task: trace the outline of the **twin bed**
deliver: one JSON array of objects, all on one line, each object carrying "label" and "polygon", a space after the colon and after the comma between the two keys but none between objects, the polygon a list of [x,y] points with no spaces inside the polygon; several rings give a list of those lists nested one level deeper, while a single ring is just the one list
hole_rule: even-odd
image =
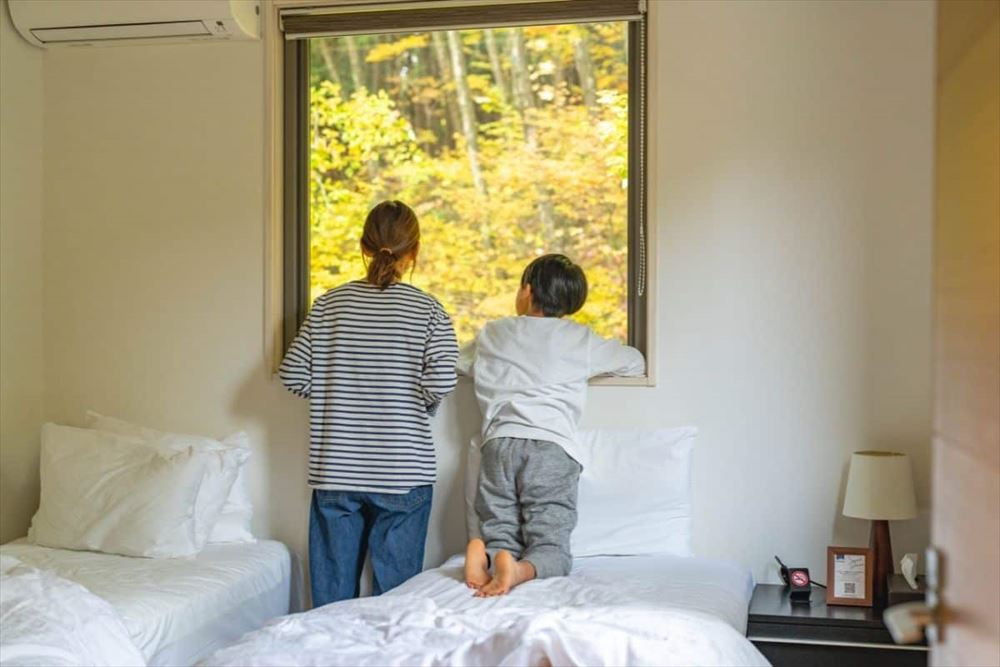
[{"label": "twin bed", "polygon": [[[169,665],[191,665],[274,618],[296,609],[291,556],[283,544],[271,541],[209,545],[195,558],[152,559],[39,547],[21,540],[0,547],[5,567],[0,616],[3,632],[0,662],[5,665],[128,664]],[[88,592],[111,606],[104,609],[109,618],[93,620],[102,610],[101,605],[87,596]],[[123,641],[129,641],[139,655],[122,648]],[[128,639],[120,638],[122,628]],[[75,650],[75,642],[85,646]]]},{"label": "twin bed", "polygon": [[525,583],[503,598],[474,598],[462,579],[462,556],[456,556],[440,567],[425,572],[380,597],[353,600],[278,619],[209,657],[204,664],[229,666],[248,665],[470,665],[768,665],[767,661],[744,636],[752,581],[746,569],[721,561],[671,556],[600,557],[576,559],[571,576]]}]

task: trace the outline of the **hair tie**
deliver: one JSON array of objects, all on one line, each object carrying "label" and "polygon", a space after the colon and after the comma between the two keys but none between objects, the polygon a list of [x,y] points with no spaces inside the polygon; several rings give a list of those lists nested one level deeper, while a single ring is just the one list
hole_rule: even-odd
[{"label": "hair tie", "polygon": [[387,247],[383,247],[379,249],[380,254],[382,252],[392,255],[394,254],[392,250]]}]

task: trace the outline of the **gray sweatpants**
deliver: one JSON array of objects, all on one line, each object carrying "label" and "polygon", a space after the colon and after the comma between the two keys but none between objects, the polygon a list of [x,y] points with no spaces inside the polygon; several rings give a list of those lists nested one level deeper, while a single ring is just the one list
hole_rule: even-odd
[{"label": "gray sweatpants", "polygon": [[568,575],[571,568],[570,537],[577,520],[576,509],[578,482],[582,467],[557,444],[545,441],[511,438],[494,438],[483,444],[478,490],[475,507],[481,526],[482,536],[491,560],[498,550],[508,550],[515,558],[531,561],[538,578]]}]

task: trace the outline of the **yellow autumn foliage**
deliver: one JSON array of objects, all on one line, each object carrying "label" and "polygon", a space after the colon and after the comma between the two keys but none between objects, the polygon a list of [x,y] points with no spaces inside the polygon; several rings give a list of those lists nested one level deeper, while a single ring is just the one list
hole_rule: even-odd
[{"label": "yellow autumn foliage", "polygon": [[[611,46],[595,39],[597,79],[603,82],[592,107],[586,106],[568,83],[534,77],[535,91],[552,88],[553,101],[518,111],[499,87],[490,88],[487,63],[470,58],[470,88],[478,101],[475,145],[485,191],[477,191],[473,181],[466,136],[460,133],[436,142],[437,129],[417,128],[400,108],[399,94],[362,87],[349,92],[328,78],[315,78],[310,100],[310,281],[312,298],[345,281],[365,276],[358,237],[370,206],[384,199],[402,199],[418,213],[423,241],[411,282],[437,297],[452,316],[460,342],[469,341],[487,320],[513,314],[513,302],[523,268],[533,257],[550,252],[564,252],[585,269],[591,289],[588,302],[574,318],[593,327],[599,334],[625,340],[627,321],[627,88],[621,63],[611,57]],[[528,36],[535,61],[565,63],[574,56],[565,25],[535,28]],[[393,43],[376,45],[367,60],[388,58],[428,44],[425,37],[408,36]],[[407,100],[439,101],[446,91],[410,83]],[[478,49],[482,35],[464,35],[465,49]]]}]

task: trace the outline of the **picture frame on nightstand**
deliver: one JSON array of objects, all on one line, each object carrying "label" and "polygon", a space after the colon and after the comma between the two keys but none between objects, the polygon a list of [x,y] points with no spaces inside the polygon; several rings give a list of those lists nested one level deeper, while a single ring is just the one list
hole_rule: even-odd
[{"label": "picture frame on nightstand", "polygon": [[870,548],[838,547],[830,546],[827,550],[827,581],[826,604],[833,605],[872,607],[873,603],[874,561],[874,551]]}]

